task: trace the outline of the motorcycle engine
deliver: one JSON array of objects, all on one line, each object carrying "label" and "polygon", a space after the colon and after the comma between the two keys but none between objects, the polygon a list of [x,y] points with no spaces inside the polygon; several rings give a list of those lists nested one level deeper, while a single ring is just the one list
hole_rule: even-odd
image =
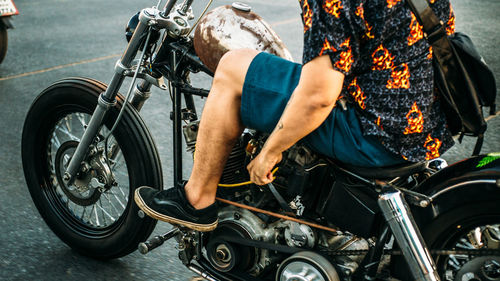
[{"label": "motorcycle engine", "polygon": [[[245,272],[255,276],[272,275],[279,264],[289,256],[272,250],[253,247],[254,241],[285,245],[295,248],[301,248],[305,251],[313,251],[321,249],[336,250],[367,250],[369,246],[367,241],[347,233],[339,232],[335,234],[318,231],[306,225],[290,221],[278,220],[268,223],[257,215],[245,209],[228,206],[220,210],[218,227],[208,236],[205,243],[206,257],[215,270],[222,272],[237,271]],[[340,275],[346,277],[351,275],[358,267],[364,256],[360,255],[357,256],[332,256],[330,260]],[[241,245],[242,240],[249,244]]]},{"label": "motorcycle engine", "polygon": [[210,234],[206,245],[207,253],[207,257],[212,266],[219,271],[226,272],[235,269],[247,272],[253,275],[258,275],[264,271],[268,266],[276,262],[276,256],[266,249],[254,248],[250,246],[244,246],[229,242],[234,239],[239,240],[253,240],[265,242],[276,243],[282,223],[280,220],[270,224],[267,224],[257,216],[249,211],[244,209],[240,209],[233,206],[229,206],[222,209],[219,213],[219,223],[217,229]]},{"label": "motorcycle engine", "polygon": [[[289,256],[275,251],[251,246],[252,240],[308,250],[368,250],[368,242],[349,233],[330,233],[316,229],[304,224],[280,219],[233,206],[226,206],[219,211],[219,223],[217,228],[208,235],[204,244],[208,261],[217,271],[226,272],[237,270],[257,276],[272,274],[279,264]],[[320,206],[322,195],[322,186],[333,182],[328,163],[305,146],[296,144],[284,153],[273,183],[288,205],[297,217],[307,220],[315,220],[319,217],[316,211]],[[250,180],[246,167],[251,160],[260,150],[265,142],[266,136],[247,129],[235,145],[228,159],[220,182],[230,185]],[[268,188],[251,185],[239,187],[220,187],[217,196],[236,202],[273,212],[279,212],[282,208]],[[331,260],[340,274],[346,276],[355,271],[362,259],[362,256],[332,256]],[[184,134],[189,151],[194,151],[198,122],[194,122],[184,126]],[[237,241],[250,243],[243,245]]]}]

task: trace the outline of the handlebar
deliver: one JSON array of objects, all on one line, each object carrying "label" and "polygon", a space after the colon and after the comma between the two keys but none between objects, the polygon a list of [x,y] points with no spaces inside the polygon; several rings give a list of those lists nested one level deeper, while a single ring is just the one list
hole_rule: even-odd
[{"label": "handlebar", "polygon": [[[166,4],[165,5],[164,9],[161,14],[164,17],[168,16],[172,10],[175,5],[177,1],[178,0],[168,0]],[[184,0],[181,6],[180,12],[184,14],[188,11],[192,4],[194,0]]]},{"label": "handlebar", "polygon": [[161,12],[161,14],[163,17],[167,17],[168,16],[175,5],[177,1],[178,0],[168,0],[166,4],[165,5],[163,12]]},{"label": "handlebar", "polygon": [[194,0],[184,0],[184,1],[181,7],[181,12],[185,14],[188,11],[192,4]]}]

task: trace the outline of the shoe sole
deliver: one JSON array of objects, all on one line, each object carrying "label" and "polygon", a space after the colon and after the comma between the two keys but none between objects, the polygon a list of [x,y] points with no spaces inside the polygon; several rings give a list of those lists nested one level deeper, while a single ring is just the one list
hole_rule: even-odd
[{"label": "shoe sole", "polygon": [[182,220],[159,213],[152,209],[147,206],[141,197],[139,193],[139,189],[136,189],[134,195],[134,199],[139,208],[143,211],[149,216],[155,219],[159,220],[173,224],[184,226],[191,229],[203,232],[211,231],[216,228],[218,223],[218,218],[214,223],[208,224],[198,224],[187,221]]}]

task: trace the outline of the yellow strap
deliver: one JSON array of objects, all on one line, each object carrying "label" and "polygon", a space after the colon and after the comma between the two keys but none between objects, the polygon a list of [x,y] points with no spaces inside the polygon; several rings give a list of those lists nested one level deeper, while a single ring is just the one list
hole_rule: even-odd
[{"label": "yellow strap", "polygon": [[[232,184],[218,184],[219,187],[238,187],[253,184],[253,182],[251,181],[247,181],[245,182],[238,183]],[[279,168],[277,167],[271,172],[273,176]],[[273,177],[273,181],[275,178],[277,177]]]}]

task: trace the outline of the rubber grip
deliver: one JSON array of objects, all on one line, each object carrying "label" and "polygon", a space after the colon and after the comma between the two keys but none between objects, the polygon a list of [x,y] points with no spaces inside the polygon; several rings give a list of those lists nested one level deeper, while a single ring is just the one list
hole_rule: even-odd
[{"label": "rubber grip", "polygon": [[147,241],[143,242],[142,242],[138,245],[138,249],[141,254],[146,254],[152,250],[160,246],[164,243],[165,240],[160,236],[156,236],[151,239]]}]

